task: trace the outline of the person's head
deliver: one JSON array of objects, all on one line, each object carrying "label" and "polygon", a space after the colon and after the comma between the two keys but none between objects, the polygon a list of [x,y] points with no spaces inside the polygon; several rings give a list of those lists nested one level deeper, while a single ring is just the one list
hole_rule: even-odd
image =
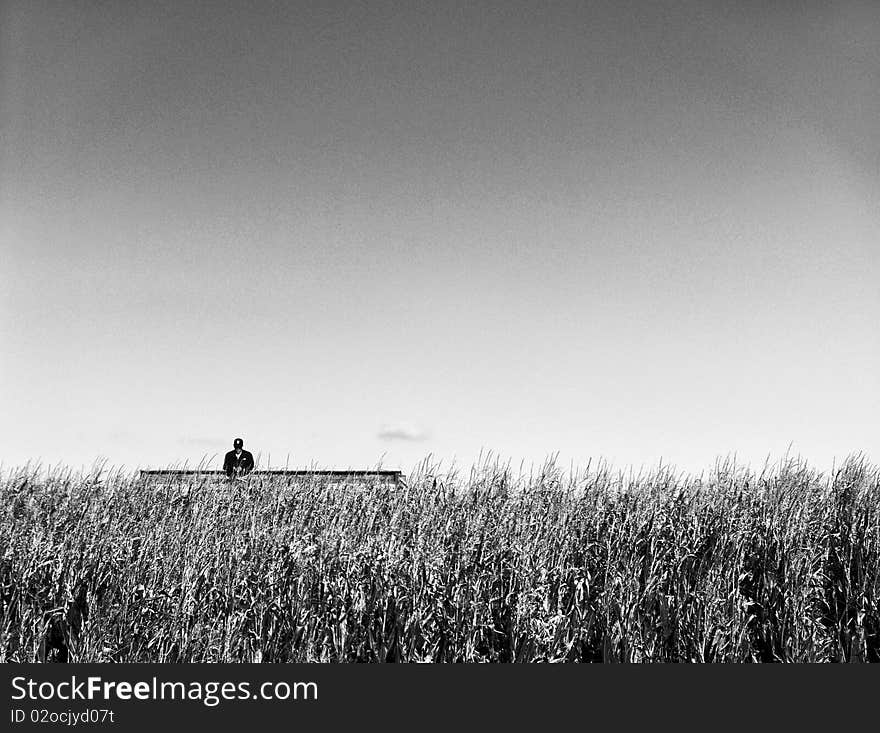
[{"label": "person's head", "polygon": [[243,447],[243,440],[240,438],[235,438],[233,444],[235,450],[241,450]]}]

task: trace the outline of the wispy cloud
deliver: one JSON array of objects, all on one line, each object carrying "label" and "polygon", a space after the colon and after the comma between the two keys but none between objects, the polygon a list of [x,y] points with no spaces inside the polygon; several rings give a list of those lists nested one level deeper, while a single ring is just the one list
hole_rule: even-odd
[{"label": "wispy cloud", "polygon": [[218,438],[199,436],[194,436],[192,437],[181,437],[178,441],[181,445],[200,448],[219,448],[231,441]]},{"label": "wispy cloud", "polygon": [[115,443],[130,443],[135,441],[137,437],[133,432],[123,427],[115,427],[108,435],[109,440]]},{"label": "wispy cloud", "polygon": [[417,442],[426,440],[429,436],[428,431],[422,427],[407,423],[393,423],[382,425],[377,434],[378,439],[385,441],[392,441],[396,440]]}]

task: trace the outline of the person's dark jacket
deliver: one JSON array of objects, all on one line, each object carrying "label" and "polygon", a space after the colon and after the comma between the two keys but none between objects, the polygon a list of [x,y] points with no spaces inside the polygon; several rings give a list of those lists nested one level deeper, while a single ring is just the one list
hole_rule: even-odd
[{"label": "person's dark jacket", "polygon": [[238,457],[234,450],[225,454],[223,469],[229,477],[246,474],[253,470],[254,466],[254,460],[252,454],[244,449]]}]

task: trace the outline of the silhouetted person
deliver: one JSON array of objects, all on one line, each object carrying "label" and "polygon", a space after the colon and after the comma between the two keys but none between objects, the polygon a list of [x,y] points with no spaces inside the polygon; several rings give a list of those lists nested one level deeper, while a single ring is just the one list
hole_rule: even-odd
[{"label": "silhouetted person", "polygon": [[233,444],[235,449],[225,454],[223,469],[229,478],[243,476],[253,470],[254,466],[254,459],[250,452],[243,449],[243,440],[240,438],[235,438]]}]

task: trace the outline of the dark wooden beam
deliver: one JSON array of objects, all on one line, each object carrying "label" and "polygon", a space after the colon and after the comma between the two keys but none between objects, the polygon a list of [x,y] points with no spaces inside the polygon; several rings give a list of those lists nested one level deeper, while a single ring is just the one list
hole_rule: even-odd
[{"label": "dark wooden beam", "polygon": [[[321,470],[299,469],[275,469],[271,470],[253,470],[248,475],[265,476],[263,475],[278,476],[315,477],[344,478],[350,477],[359,478],[365,478],[372,477],[390,479],[399,482],[402,477],[402,471],[384,470]],[[182,476],[197,475],[218,476],[227,475],[221,470],[179,469],[140,469],[140,477],[153,476]]]}]

